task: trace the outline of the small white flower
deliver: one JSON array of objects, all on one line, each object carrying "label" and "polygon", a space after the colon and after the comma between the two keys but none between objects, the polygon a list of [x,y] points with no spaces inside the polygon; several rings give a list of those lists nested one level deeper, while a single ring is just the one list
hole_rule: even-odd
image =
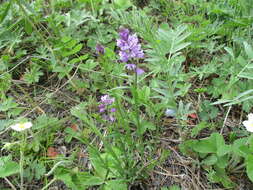
[{"label": "small white flower", "polygon": [[253,113],[250,113],[248,116],[248,120],[244,121],[243,120],[243,125],[246,127],[247,131],[252,132],[253,132]]},{"label": "small white flower", "polygon": [[10,126],[13,130],[18,131],[22,131],[28,129],[32,127],[32,123],[30,122],[25,122],[21,123],[18,123]]}]

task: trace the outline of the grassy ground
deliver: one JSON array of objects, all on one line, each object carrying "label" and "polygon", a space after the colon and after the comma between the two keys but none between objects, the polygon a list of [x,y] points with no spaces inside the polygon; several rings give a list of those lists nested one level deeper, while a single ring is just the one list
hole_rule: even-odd
[{"label": "grassy ground", "polygon": [[236,189],[253,190],[253,139],[252,133],[253,119],[250,114],[252,107],[252,70],[253,50],[252,46],[253,28],[253,6],[251,0],[183,0],[179,1],[167,0],[57,0],[53,1],[33,0],[10,0],[0,2],[0,163],[0,189],[25,190],[44,189],[59,190],[67,189],[134,190],[179,190]]}]

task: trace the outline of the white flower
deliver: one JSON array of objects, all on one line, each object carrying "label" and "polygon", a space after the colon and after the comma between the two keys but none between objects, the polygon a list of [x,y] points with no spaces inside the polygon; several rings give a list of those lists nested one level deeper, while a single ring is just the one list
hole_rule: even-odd
[{"label": "white flower", "polygon": [[14,130],[17,131],[22,131],[28,129],[32,127],[32,123],[30,122],[24,122],[22,123],[18,123],[14,125],[9,126]]},{"label": "white flower", "polygon": [[167,117],[175,117],[176,115],[176,111],[172,109],[166,109],[165,114]]},{"label": "white flower", "polygon": [[253,113],[250,113],[248,116],[248,120],[244,121],[243,120],[243,125],[246,127],[247,131],[252,132],[253,132]]}]

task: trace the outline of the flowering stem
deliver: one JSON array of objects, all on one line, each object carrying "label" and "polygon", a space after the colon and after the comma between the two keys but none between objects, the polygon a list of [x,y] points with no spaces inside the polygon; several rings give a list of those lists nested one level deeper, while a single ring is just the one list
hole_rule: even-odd
[{"label": "flowering stem", "polygon": [[25,189],[23,188],[24,182],[24,174],[23,176],[24,172],[23,170],[24,164],[24,152],[26,141],[26,133],[25,131],[23,135],[22,133],[22,139],[20,147],[20,164],[19,162],[20,166],[20,175],[21,181],[20,186],[20,190],[21,190]]},{"label": "flowering stem", "polygon": [[[137,132],[140,133],[140,122],[139,109],[138,94],[138,90],[137,92],[138,88],[138,75],[136,71],[135,73],[134,88],[134,96],[135,108],[135,112],[137,124]],[[137,69],[137,65],[136,63],[136,67]]]}]

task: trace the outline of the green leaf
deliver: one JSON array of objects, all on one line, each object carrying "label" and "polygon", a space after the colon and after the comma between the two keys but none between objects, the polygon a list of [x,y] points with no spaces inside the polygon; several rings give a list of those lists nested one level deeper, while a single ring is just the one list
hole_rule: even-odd
[{"label": "green leaf", "polygon": [[151,92],[150,87],[146,86],[143,86],[142,89],[138,90],[138,98],[142,100],[141,101],[145,102],[144,103],[149,101],[150,94]]},{"label": "green leaf", "polygon": [[85,175],[82,175],[78,174],[77,177],[80,182],[80,185],[85,186],[91,186],[100,185],[104,183],[104,180],[102,178],[95,176],[93,176],[89,174],[85,173]]},{"label": "green leaf", "polygon": [[0,178],[2,178],[10,176],[19,172],[20,168],[19,170],[19,164],[13,161],[12,161],[10,156],[3,156],[5,157],[0,157]]},{"label": "green leaf", "polygon": [[74,48],[78,41],[74,39],[72,39],[64,44],[64,48],[67,48],[69,50]]},{"label": "green leaf", "polygon": [[127,184],[122,180],[109,180],[111,181],[107,181],[106,184],[102,189],[103,190],[127,190],[128,188],[127,189]]},{"label": "green leaf", "polygon": [[2,14],[1,16],[0,14],[0,25],[2,23],[7,15],[10,8],[12,4],[12,0],[10,0],[8,5],[6,7],[3,13]]},{"label": "green leaf", "polygon": [[201,130],[206,128],[209,127],[208,123],[206,122],[201,122],[193,128],[191,132],[191,137],[195,137],[199,134]]},{"label": "green leaf", "polygon": [[116,158],[120,158],[122,153],[121,152],[118,148],[114,147],[109,150],[107,148],[105,153],[101,153],[95,148],[90,148],[89,151],[90,158],[92,165],[95,169],[96,175],[97,176],[103,179],[107,176],[108,178],[112,177],[116,177],[120,176],[119,172],[121,172],[121,166],[118,165],[123,163],[121,161],[120,164]]},{"label": "green leaf", "polygon": [[86,54],[81,56],[80,56],[77,58],[75,58],[69,61],[69,64],[74,64],[78,62],[82,62],[82,61],[87,59],[89,56],[90,55]]},{"label": "green leaf", "polygon": [[170,186],[168,190],[180,190],[180,187],[176,185],[171,185],[173,186]]},{"label": "green leaf", "polygon": [[44,73],[40,71],[40,67],[36,66],[33,66],[28,72],[27,70],[25,74],[24,75],[24,80],[29,84],[35,83],[39,81],[40,76],[44,75],[42,74]]},{"label": "green leaf", "polygon": [[213,165],[218,161],[217,155],[216,157],[215,154],[213,154],[209,156],[201,162],[201,164],[208,165],[208,166]]},{"label": "green leaf", "polygon": [[226,53],[229,53],[234,60],[235,58],[232,48],[228,47],[223,48],[228,52]]},{"label": "green leaf", "polygon": [[246,42],[243,42],[245,50],[245,51],[247,55],[250,59],[253,59],[253,50],[251,46]]},{"label": "green leaf", "polygon": [[229,162],[228,157],[228,155],[224,155],[226,156],[218,157],[218,160],[216,164],[219,168],[226,168],[226,166],[227,166]]},{"label": "green leaf", "polygon": [[28,19],[24,19],[25,30],[28,35],[30,35],[32,33],[33,29],[31,24]]},{"label": "green leaf", "polygon": [[15,102],[12,97],[9,98],[0,103],[0,111],[7,111],[11,109],[15,108],[19,105],[16,103]]},{"label": "green leaf", "polygon": [[12,122],[11,120],[0,120],[0,131],[1,131],[7,128]]},{"label": "green leaf", "polygon": [[36,163],[36,167],[34,168],[35,170],[35,177],[37,180],[41,179],[42,176],[46,173],[46,169],[44,165],[40,163]]},{"label": "green leaf", "polygon": [[[233,154],[237,155],[241,157],[247,157],[248,153],[250,153],[248,146],[246,144],[248,140],[248,138],[242,138],[238,139],[234,141],[232,146]],[[249,151],[244,151],[247,150]]]},{"label": "green leaf", "polygon": [[114,4],[116,5],[116,8],[121,9],[126,9],[130,7],[131,5],[132,7],[132,4],[130,0],[114,0]]},{"label": "green leaf", "polygon": [[84,63],[86,64],[80,64],[79,69],[80,67],[80,70],[86,71],[90,71],[94,69],[98,64],[99,63],[92,60],[88,60]]},{"label": "green leaf", "polygon": [[197,143],[198,145],[198,141],[194,140],[188,140],[184,142],[179,145],[180,152],[181,152],[186,155],[192,153],[193,151],[192,152],[193,147],[195,147]]},{"label": "green leaf", "polygon": [[145,133],[147,129],[152,130],[152,131],[156,129],[156,125],[155,127],[154,123],[146,121],[142,121],[140,127],[140,129],[138,131],[139,134],[144,134]]},{"label": "green leaf", "polygon": [[253,155],[248,155],[247,159],[246,160],[246,171],[247,175],[252,182],[253,182]]},{"label": "green leaf", "polygon": [[230,145],[221,144],[219,147],[217,144],[218,150],[217,151],[217,155],[220,157],[225,155],[231,152],[232,148],[232,146]]},{"label": "green leaf", "polygon": [[222,155],[226,154],[231,151],[231,147],[227,145],[225,145],[225,143],[224,139],[222,135],[218,133],[212,133],[211,136],[205,139],[198,141],[193,147],[194,151],[201,153],[215,153],[219,156],[224,156]]},{"label": "green leaf", "polygon": [[235,187],[234,186],[235,184],[233,183],[227,175],[225,169],[216,167],[215,166],[213,171],[212,169],[208,174],[208,178],[211,182],[216,183],[220,182],[222,183],[224,187],[229,188]]},{"label": "green leaf", "polygon": [[183,43],[176,45],[171,49],[170,53],[175,53],[183,49],[191,44],[192,43],[186,42],[188,43]]},{"label": "green leaf", "polygon": [[34,122],[33,129],[41,130],[42,129],[51,127],[49,128],[55,128],[61,124],[61,121],[57,119],[59,118],[54,117],[50,117],[44,114],[42,115],[39,116],[39,118],[38,116]]},{"label": "green leaf", "polygon": [[68,169],[60,167],[55,172],[55,178],[62,181],[70,188],[74,190],[86,189],[89,186],[93,186],[100,185],[104,183],[104,181],[102,178],[95,176],[92,175],[86,172],[81,172],[75,171]]},{"label": "green leaf", "polygon": [[78,190],[78,188],[74,182],[72,178],[72,176],[70,172],[66,169],[62,168],[58,168],[55,173],[55,178],[62,181],[66,184],[66,186],[72,189],[73,190]]},{"label": "green leaf", "polygon": [[61,42],[65,43],[69,42],[72,38],[68,36],[65,36],[61,38]]},{"label": "green leaf", "polygon": [[87,103],[86,102],[82,102],[84,103],[81,103],[76,106],[70,109],[72,110],[70,111],[72,115],[77,117],[78,118],[82,120],[86,120],[86,113],[87,115],[86,110]]},{"label": "green leaf", "polygon": [[216,153],[217,149],[216,145],[216,141],[215,138],[211,137],[213,138],[210,137],[209,138],[202,140],[201,140],[194,145],[193,150],[200,153]]},{"label": "green leaf", "polygon": [[62,52],[62,56],[65,57],[76,54],[77,53],[82,49],[83,45],[81,44],[79,44],[75,46],[74,49],[66,51],[64,51]]}]

